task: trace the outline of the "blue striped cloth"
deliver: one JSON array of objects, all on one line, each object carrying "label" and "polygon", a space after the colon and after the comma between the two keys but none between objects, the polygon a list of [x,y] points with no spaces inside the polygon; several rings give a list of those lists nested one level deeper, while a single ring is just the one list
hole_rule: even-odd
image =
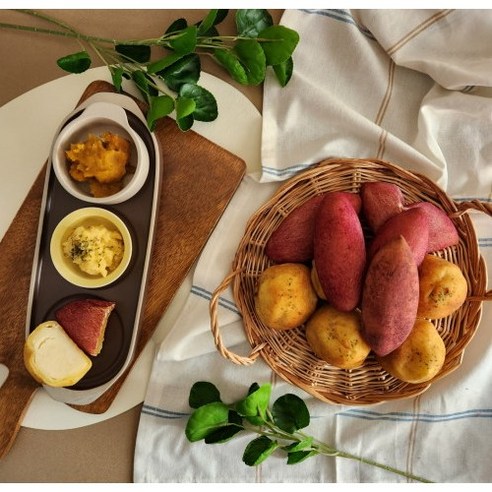
[{"label": "blue striped cloth", "polygon": [[[222,445],[189,444],[183,432],[190,411],[187,401],[190,387],[196,380],[209,380],[219,387],[226,402],[243,396],[252,382],[270,382],[273,387],[272,399],[290,391],[305,399],[312,417],[308,432],[333,446],[438,482],[492,482],[490,455],[492,436],[492,302],[484,303],[482,319],[476,334],[465,351],[462,365],[418,397],[370,406],[327,405],[283,381],[260,359],[248,367],[233,365],[217,352],[210,332],[208,306],[212,293],[227,274],[248,218],[274,193],[280,183],[324,159],[332,156],[382,158],[428,176],[458,201],[478,200],[492,202],[492,11],[440,10],[376,10],[307,9],[286,11],[281,22],[297,30],[302,38],[294,57],[294,76],[287,87],[280,89],[272,76],[266,80],[264,97],[261,172],[245,178],[211,237],[197,265],[185,307],[156,354],[139,425],[135,452],[134,481],[144,482],[404,482],[408,479],[355,461],[317,456],[295,466],[288,466],[280,455],[275,455],[254,469],[241,463],[242,452],[251,437],[244,436]],[[232,294],[228,288],[220,297],[218,315],[226,346],[236,353],[247,355],[250,349]],[[488,289],[492,268],[492,219],[484,214],[472,214],[480,250],[488,267]]]}]

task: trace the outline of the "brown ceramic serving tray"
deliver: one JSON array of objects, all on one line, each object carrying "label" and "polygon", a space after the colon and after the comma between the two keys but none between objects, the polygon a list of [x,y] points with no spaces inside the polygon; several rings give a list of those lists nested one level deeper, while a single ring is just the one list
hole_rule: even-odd
[{"label": "brown ceramic serving tray", "polygon": [[[134,355],[127,368],[114,384],[92,403],[71,405],[79,411],[101,414],[107,411],[115,399],[133,365],[151,338],[159,322],[199,255],[211,233],[244,176],[246,166],[243,160],[192,130],[182,133],[172,118],[164,118],[157,125],[153,133],[157,140],[162,166],[159,206],[154,245],[150,265],[143,309]],[[25,412],[35,392],[40,386],[26,371],[22,357],[25,334],[26,317],[35,245],[45,180],[44,168],[34,182],[18,212],[0,243],[0,324],[2,331],[0,338],[0,362],[8,367],[10,373],[0,389],[0,458],[6,455],[14,442]],[[104,81],[94,81],[87,86],[80,99],[78,106],[95,94],[115,91],[112,85]],[[137,101],[140,108],[145,111],[145,105]]]},{"label": "brown ceramic serving tray", "polygon": [[[46,388],[55,399],[71,403],[89,403],[97,398],[125,367],[132,355],[141,314],[158,205],[161,167],[156,141],[140,116],[128,109],[124,109],[129,125],[142,138],[149,155],[149,172],[143,187],[132,197],[118,204],[98,206],[116,214],[129,229],[133,244],[131,262],[123,275],[108,286],[90,289],[77,286],[64,279],[54,267],[50,253],[50,240],[55,228],[64,217],[75,210],[94,206],[86,201],[74,197],[63,188],[56,176],[50,159],[47,168],[43,200],[38,232],[38,247],[35,252],[30,297],[27,320],[27,334],[42,322],[55,319],[55,311],[74,299],[93,298],[115,302],[116,306],[109,318],[102,350],[96,357],[91,357],[92,367],[84,377],[69,389]],[[74,112],[62,124],[56,136],[71,122],[77,120],[83,112],[83,108]],[[127,96],[121,96],[126,102]],[[135,104],[136,111],[140,111]]]}]

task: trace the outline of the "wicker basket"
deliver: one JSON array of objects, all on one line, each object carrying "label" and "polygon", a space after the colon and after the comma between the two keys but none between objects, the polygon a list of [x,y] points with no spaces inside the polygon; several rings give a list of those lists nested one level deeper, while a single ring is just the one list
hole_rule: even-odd
[{"label": "wicker basket", "polygon": [[[492,215],[492,206],[478,201],[456,203],[426,177],[410,172],[390,163],[377,160],[347,159],[335,159],[324,161],[286,182],[267,203],[251,217],[235,256],[231,273],[217,288],[210,303],[211,327],[218,351],[226,358],[237,364],[250,365],[261,355],[274,372],[287,381],[301,388],[322,401],[340,404],[372,404],[415,396],[427,390],[434,381],[445,376],[460,366],[465,348],[475,334],[481,316],[482,301],[492,299],[491,291],[486,291],[486,266],[480,254],[474,228],[466,211],[473,209]],[[311,197],[329,191],[358,191],[362,183],[368,181],[384,181],[394,183],[400,187],[407,203],[429,201],[444,210],[452,219],[459,233],[459,244],[438,252],[439,256],[459,265],[468,283],[469,296],[461,308],[449,317],[433,321],[445,344],[447,352],[443,368],[432,381],[416,384],[402,382],[385,372],[371,353],[361,368],[348,370],[336,368],[317,357],[311,350],[305,338],[304,326],[289,331],[276,331],[266,328],[255,314],[254,297],[258,276],[271,262],[264,253],[265,244],[284,217]],[[249,356],[240,356],[228,350],[223,343],[217,318],[218,295],[232,283],[236,305],[242,314],[245,331],[252,348]]]}]

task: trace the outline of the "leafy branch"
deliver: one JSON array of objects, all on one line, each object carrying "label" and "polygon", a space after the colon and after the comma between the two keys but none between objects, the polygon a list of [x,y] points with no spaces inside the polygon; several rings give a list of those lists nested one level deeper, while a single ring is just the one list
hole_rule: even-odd
[{"label": "leafy branch", "polygon": [[[31,10],[18,10],[20,12],[47,22],[54,28],[46,28],[16,24],[0,23],[0,28],[19,30],[54,36],[61,36],[74,39],[79,43],[81,49],[57,60],[58,66],[69,73],[81,73],[90,68],[94,55],[108,67],[115,89],[121,92],[123,79],[132,80],[149,106],[147,122],[152,130],[157,121],[175,111],[177,124],[182,131],[190,129],[195,121],[214,121],[218,115],[217,103],[214,95],[198,84],[201,72],[201,56],[207,56],[223,67],[234,80],[243,85],[260,85],[264,80],[270,66],[281,86],[286,86],[294,72],[292,55],[300,38],[296,31],[280,25],[274,25],[271,15],[264,9],[241,9],[236,12],[235,21],[237,35],[220,35],[216,27],[229,15],[228,9],[213,9],[200,21],[190,26],[184,17],[174,21],[161,36],[144,39],[119,40],[85,34],[64,22],[45,13]],[[165,50],[163,55],[151,60],[153,47]]]},{"label": "leafy branch", "polygon": [[270,408],[271,385],[267,384],[259,386],[256,382],[251,386],[245,398],[231,404],[222,403],[219,390],[211,382],[197,382],[190,389],[189,404],[194,410],[188,420],[185,431],[187,439],[191,442],[203,441],[207,444],[225,443],[242,431],[258,434],[246,447],[242,459],[246,465],[257,466],[278,450],[287,455],[287,465],[297,464],[315,455],[352,459],[420,482],[430,482],[429,480],[377,462],[373,460],[342,451],[317,440],[301,431],[310,424],[309,410],[302,399],[292,394],[286,394],[278,398]]}]

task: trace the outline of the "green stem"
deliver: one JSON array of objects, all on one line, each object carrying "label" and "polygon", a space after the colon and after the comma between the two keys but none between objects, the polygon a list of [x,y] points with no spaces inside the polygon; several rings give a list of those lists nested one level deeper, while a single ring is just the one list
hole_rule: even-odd
[{"label": "green stem", "polygon": [[[169,47],[169,44],[177,35],[168,35],[157,38],[121,40],[90,35],[86,35],[68,27],[66,28],[71,30],[63,31],[47,28],[0,22],[0,28],[8,29],[31,32],[41,34],[51,35],[79,39],[91,43],[95,42],[116,45],[120,44],[125,45],[152,45],[156,46]],[[203,43],[197,42],[197,48],[207,48],[230,49],[230,47],[225,45],[209,43]]]},{"label": "green stem", "polygon": [[100,37],[84,35],[84,34],[74,31],[60,31],[52,29],[38,27],[32,26],[28,26],[17,24],[4,23],[0,23],[0,28],[4,28],[25,31],[44,34],[51,35],[80,39],[89,42],[98,42],[114,44],[118,44],[116,40]]},{"label": "green stem", "polygon": [[[409,473],[388,465],[383,464],[373,460],[339,450],[319,441],[315,440],[311,448],[305,449],[308,451],[313,450],[325,456],[332,457],[337,457],[355,460],[393,473],[409,479],[425,483],[432,483],[432,481],[416,475]],[[301,432],[297,432],[292,434],[283,431],[273,424],[267,421],[265,425],[269,431],[256,430],[257,433],[268,437],[285,440],[292,442],[300,442],[306,438],[311,437]]]},{"label": "green stem", "polygon": [[93,42],[89,42],[89,44],[92,49],[103,63],[105,65],[109,67],[110,63],[109,60],[104,57],[103,52],[102,54],[103,49]]},{"label": "green stem", "polygon": [[216,45],[215,43],[198,42],[197,41],[196,48],[209,49],[218,49],[230,51],[233,47],[228,45],[217,43]]},{"label": "green stem", "polygon": [[[67,30],[64,31],[40,27],[17,24],[5,23],[0,23],[0,28],[4,28],[32,32],[36,33],[74,38],[80,39],[89,43],[97,42],[115,45],[119,44],[130,45],[150,45],[168,47],[170,42],[181,34],[177,33],[169,33],[157,38],[119,40],[112,38],[108,38],[83,34],[68,24],[41,12],[30,10],[17,9],[16,11],[37,18],[47,21]],[[223,49],[228,50],[232,48],[228,45],[222,43],[226,41],[234,42],[238,40],[250,40],[251,38],[242,36],[226,35],[221,35],[217,36],[198,36],[196,47],[206,49]],[[257,41],[273,41],[270,39],[266,39],[256,38]]]},{"label": "green stem", "polygon": [[74,28],[68,24],[56,18],[50,16],[42,12],[36,11],[29,9],[15,9],[14,11],[35,17],[47,21],[51,23],[59,26],[72,32],[77,32]]},{"label": "green stem", "polygon": [[422,477],[409,473],[403,471],[388,465],[385,465],[370,459],[362,457],[345,452],[341,451],[337,451],[337,456],[358,461],[391,472],[410,479],[425,483],[432,483],[432,481]]},{"label": "green stem", "polygon": [[218,41],[229,41],[234,42],[240,40],[250,40],[254,39],[255,41],[262,42],[268,42],[277,41],[279,40],[268,38],[252,37],[232,35],[220,35],[216,36],[198,36],[197,39],[201,39],[205,40],[205,39],[213,41],[217,40]]}]

